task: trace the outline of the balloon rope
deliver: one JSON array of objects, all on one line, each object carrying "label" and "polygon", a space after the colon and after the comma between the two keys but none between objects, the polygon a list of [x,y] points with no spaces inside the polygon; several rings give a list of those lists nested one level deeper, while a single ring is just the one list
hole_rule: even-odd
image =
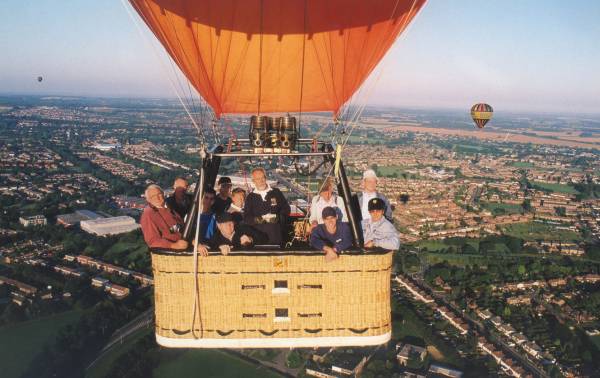
[{"label": "balloon rope", "polygon": [[306,45],[306,41],[307,35],[306,37],[307,15],[307,0],[305,0],[304,5],[303,35],[302,55],[301,72],[300,94],[299,105],[298,130],[297,132],[300,137],[300,132],[302,116],[303,91],[304,85],[304,75],[305,61]]},{"label": "balloon rope", "polygon": [[262,72],[263,50],[263,0],[260,0],[260,38],[259,58],[258,89],[257,113],[257,115],[260,115],[261,111],[262,84]]},{"label": "balloon rope", "polygon": [[[353,120],[348,123],[352,124],[350,130],[342,144],[342,147],[346,145],[354,129],[358,123],[365,109],[369,99],[372,95],[372,91],[378,83],[382,76],[383,71],[389,62],[389,59],[384,59],[379,68],[378,72],[375,77],[375,80],[371,82],[367,89],[364,101],[358,108],[351,119]],[[413,11],[417,0],[413,0],[411,7],[407,13],[402,25],[400,29],[403,36],[407,34],[402,32],[402,31],[406,29],[408,25],[409,20],[411,20],[410,15]],[[395,14],[395,7],[393,12]]]},{"label": "balloon rope", "polygon": [[[158,51],[154,45],[150,40],[146,34],[144,34],[140,26],[137,22],[130,8],[126,4],[126,0],[121,0],[122,4],[139,34],[140,34],[145,41],[152,49],[157,59],[160,63],[162,69],[169,81],[171,88],[176,95],[180,103],[196,129],[200,138],[201,144],[204,144],[205,139],[202,131],[183,100],[175,86],[174,82],[169,73],[164,63],[160,57],[160,55]],[[174,63],[170,60],[171,64]]]},{"label": "balloon rope", "polygon": [[[182,53],[185,58],[189,60],[187,56],[186,51],[183,47],[176,28],[175,28],[174,24],[169,17],[169,13],[165,13],[165,17],[169,22],[176,40]],[[218,134],[214,128],[214,122],[212,123],[213,129],[213,138],[215,145],[220,143]],[[200,56],[200,60],[202,71],[204,77],[208,78],[208,73]],[[175,64],[173,64],[173,60],[170,59],[171,67],[175,73]],[[214,96],[215,92],[214,87],[211,83],[210,87]],[[179,80],[179,76],[175,74],[176,79],[182,88],[181,83]],[[190,86],[190,81],[186,76],[186,81],[188,85],[188,89]],[[194,38],[195,44],[197,44],[196,37],[192,32],[192,37]],[[191,97],[191,91],[190,93],[190,98],[193,104],[193,97]],[[179,67],[186,64],[180,62]],[[179,58],[176,59],[179,61]]]},{"label": "balloon rope", "polygon": [[[198,338],[194,332],[194,328],[196,316],[197,309],[200,320],[200,338],[204,337],[203,336],[202,315],[200,311],[199,300],[199,291],[198,268],[198,250],[200,230],[201,217],[204,194],[200,197],[200,202],[198,206],[194,244],[193,254],[194,264],[194,285],[195,289],[194,298],[194,302],[192,312],[191,331],[194,338]],[[203,178],[199,182],[203,183]],[[203,192],[203,188],[199,188]],[[203,175],[203,172],[200,174]]]}]

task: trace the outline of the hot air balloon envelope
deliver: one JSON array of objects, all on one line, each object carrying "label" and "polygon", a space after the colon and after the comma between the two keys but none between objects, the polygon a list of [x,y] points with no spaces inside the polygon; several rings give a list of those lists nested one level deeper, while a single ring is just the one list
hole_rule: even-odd
[{"label": "hot air balloon envelope", "polygon": [[472,106],[471,111],[471,116],[477,127],[481,129],[485,126],[492,117],[493,113],[493,109],[490,105],[483,103],[479,103]]},{"label": "hot air balloon envelope", "polygon": [[217,117],[225,113],[251,113],[327,111],[338,112],[364,81],[424,4],[426,0],[379,0],[372,2],[359,0],[130,0],[132,5],[155,35],[191,83],[212,108]]}]

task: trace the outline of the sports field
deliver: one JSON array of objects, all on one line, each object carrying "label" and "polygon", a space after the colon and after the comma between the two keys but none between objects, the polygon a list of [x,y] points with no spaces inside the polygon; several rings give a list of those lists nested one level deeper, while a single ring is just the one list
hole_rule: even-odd
[{"label": "sports field", "polygon": [[74,310],[10,326],[0,328],[0,366],[2,370],[0,375],[4,378],[18,377],[26,370],[28,366],[38,353],[41,352],[45,344],[51,342],[58,333],[61,328],[69,324],[74,324],[81,316],[81,311]]},{"label": "sports field", "polygon": [[527,223],[518,223],[512,224],[502,227],[502,230],[504,234],[523,239],[527,241],[544,240],[578,241],[581,241],[581,235],[574,231],[557,229],[557,226],[543,223],[533,222],[529,222]]},{"label": "sports field", "polygon": [[537,187],[548,190],[553,192],[571,194],[577,194],[579,193],[576,189],[571,186],[565,184],[551,183],[534,182],[531,183],[536,187]]}]

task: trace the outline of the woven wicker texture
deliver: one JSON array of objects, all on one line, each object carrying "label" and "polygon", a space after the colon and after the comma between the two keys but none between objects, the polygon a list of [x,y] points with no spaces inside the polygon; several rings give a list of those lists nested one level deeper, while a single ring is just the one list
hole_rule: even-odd
[{"label": "woven wicker texture", "polygon": [[[152,260],[155,283],[156,334],[170,338],[223,338],[234,339],[257,338],[293,338],[378,336],[390,332],[390,274],[392,254],[371,254],[343,255],[333,262],[326,262],[323,255],[239,255],[199,257],[198,280],[194,279],[193,255],[173,255],[153,253]],[[198,298],[199,308],[192,320],[195,294]]]}]

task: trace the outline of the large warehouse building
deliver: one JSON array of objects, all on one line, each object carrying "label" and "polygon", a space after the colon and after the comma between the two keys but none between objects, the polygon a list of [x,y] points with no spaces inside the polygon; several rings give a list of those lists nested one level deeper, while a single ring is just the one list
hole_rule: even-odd
[{"label": "large warehouse building", "polygon": [[98,219],[81,221],[80,225],[81,229],[89,233],[101,236],[114,235],[129,232],[140,228],[139,224],[137,224],[133,218],[128,216],[116,216],[118,217],[102,218]]}]

